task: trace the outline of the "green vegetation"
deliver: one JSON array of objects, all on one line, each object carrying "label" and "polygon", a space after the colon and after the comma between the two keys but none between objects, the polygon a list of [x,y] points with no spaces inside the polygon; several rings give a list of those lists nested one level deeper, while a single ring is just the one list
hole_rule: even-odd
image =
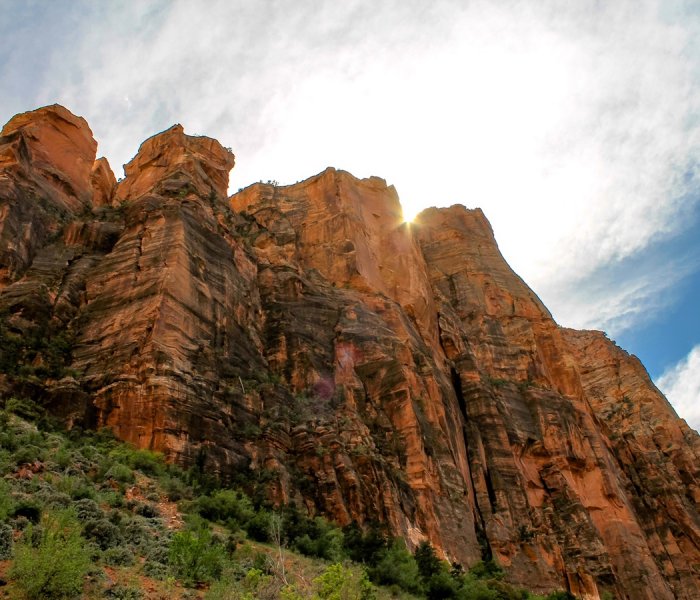
[{"label": "green vegetation", "polygon": [[[195,467],[189,472],[165,463],[159,454],[117,442],[109,432],[65,432],[51,425],[39,406],[27,399],[9,398],[0,412],[0,560],[10,560],[7,590],[10,596],[38,600],[46,598],[140,598],[145,581],[163,597],[312,600],[380,600],[388,598],[413,598],[475,600],[508,600],[543,599],[503,582],[503,571],[493,563],[480,563],[467,572],[440,559],[427,541],[411,555],[402,539],[391,539],[379,524],[351,524],[342,529],[324,519],[310,516],[293,504],[276,508],[267,504],[258,492],[259,479],[275,476],[267,472],[235,487],[223,487]],[[567,596],[552,594],[546,600],[558,600]],[[243,491],[250,487],[257,492],[251,497]]]}]

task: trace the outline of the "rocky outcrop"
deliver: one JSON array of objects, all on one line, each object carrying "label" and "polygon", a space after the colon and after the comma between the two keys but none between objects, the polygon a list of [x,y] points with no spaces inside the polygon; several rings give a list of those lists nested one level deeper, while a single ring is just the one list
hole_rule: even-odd
[{"label": "rocky outcrop", "polygon": [[105,159],[95,160],[96,145],[84,121],[60,107],[49,107],[13,118],[0,137],[0,366],[0,392],[34,394],[70,423],[111,427],[120,438],[163,452],[171,459],[263,490],[274,503],[297,502],[340,523],[380,521],[412,546],[427,538],[448,558],[466,565],[494,557],[514,582],[542,591],[565,587],[581,598],[598,599],[606,591],[621,599],[694,598],[700,593],[699,436],[675,415],[639,363],[597,332],[577,332],[558,327],[537,297],[504,262],[484,214],[461,206],[423,211],[414,224],[404,224],[396,191],[379,178],[359,179],[333,168],[293,186],[254,184],[227,200],[225,191],[234,156],[211,138],[188,136],[178,124],[144,142],[118,185]]},{"label": "rocky outcrop", "polygon": [[90,173],[94,162],[97,145],[86,122],[60,106],[54,105],[16,116],[5,125],[0,133],[0,286],[4,286],[18,278],[31,264],[37,251],[53,236],[58,234],[63,225],[91,207],[92,190],[90,180]]}]

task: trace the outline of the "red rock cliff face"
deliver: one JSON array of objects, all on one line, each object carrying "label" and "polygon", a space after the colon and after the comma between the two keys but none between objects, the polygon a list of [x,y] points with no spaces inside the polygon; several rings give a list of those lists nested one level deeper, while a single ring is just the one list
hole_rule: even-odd
[{"label": "red rock cliff face", "polygon": [[[541,591],[565,587],[581,598],[597,599],[604,590],[626,599],[697,598],[700,593],[699,438],[676,415],[637,361],[598,333],[560,329],[535,295],[505,264],[482,211],[456,207],[424,210],[413,225],[403,223],[396,191],[379,178],[360,180],[334,168],[293,186],[255,184],[226,200],[225,191],[234,156],[213,139],[189,136],[178,125],[145,141],[118,185],[105,159],[95,160],[96,146],[86,122],[55,105],[13,118],[0,137],[0,334],[18,364],[0,347],[2,394],[32,393],[69,422],[111,427],[119,437],[228,478],[257,479],[276,503],[294,500],[343,524],[379,520],[414,545],[427,537],[449,558],[467,565],[494,556],[515,582]],[[40,333],[46,339],[29,353],[20,342]]]}]

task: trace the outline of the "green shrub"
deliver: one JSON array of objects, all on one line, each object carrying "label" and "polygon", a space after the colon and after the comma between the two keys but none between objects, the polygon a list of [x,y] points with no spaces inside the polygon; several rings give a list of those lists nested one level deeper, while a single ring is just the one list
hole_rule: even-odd
[{"label": "green shrub", "polygon": [[469,573],[474,577],[478,579],[501,579],[504,577],[505,573],[499,565],[490,559],[489,561],[480,561],[470,568]]},{"label": "green shrub", "polygon": [[336,563],[328,567],[320,576],[313,580],[317,596],[320,600],[373,600],[377,597],[374,588],[368,579],[365,571],[360,568],[352,568]]},{"label": "green shrub", "polygon": [[399,538],[394,540],[379,562],[370,568],[370,576],[373,582],[382,585],[395,586],[409,593],[416,594],[421,593],[421,580],[418,566],[413,556],[407,549],[403,540]]},{"label": "green shrub", "polygon": [[169,562],[176,576],[189,586],[204,583],[208,583],[220,577],[222,572],[225,559],[225,552],[222,546],[212,543],[211,532],[206,528],[201,528],[195,531],[191,530],[180,531],[174,535],[170,546],[169,557]]},{"label": "green shrub", "polygon": [[83,498],[73,503],[73,507],[76,513],[78,520],[85,522],[94,519],[100,519],[104,517],[104,513],[103,512],[95,501],[89,498]]},{"label": "green shrub", "polygon": [[13,528],[9,525],[4,523],[0,525],[0,560],[7,560],[12,556],[13,542]]},{"label": "green shrub", "polygon": [[14,454],[14,460],[16,465],[20,465],[31,464],[37,461],[43,460],[44,456],[44,449],[41,448],[35,445],[30,444],[16,450]]},{"label": "green shrub", "polygon": [[333,562],[337,562],[343,559],[345,554],[343,548],[343,534],[341,530],[321,518],[315,519],[315,527],[309,529],[313,537],[309,533],[305,533],[294,541],[293,546],[297,551],[308,556],[312,556],[322,558]]},{"label": "green shrub", "polygon": [[165,470],[165,466],[163,456],[159,453],[144,449],[138,449],[130,445],[122,444],[117,447],[109,453],[109,457],[116,462],[128,465],[130,468],[139,470],[147,475],[158,476],[164,474]]},{"label": "green shrub", "polygon": [[212,495],[199,497],[195,502],[195,508],[199,515],[211,521],[225,524],[231,529],[237,529],[246,525],[255,515],[251,502],[245,495],[237,491],[227,489],[214,492]]},{"label": "green shrub", "polygon": [[33,524],[39,523],[41,516],[41,507],[36,501],[24,499],[15,503],[14,506],[10,512],[10,516],[15,519],[23,517]]},{"label": "green shrub", "polygon": [[83,536],[87,539],[93,541],[103,550],[124,544],[124,539],[118,527],[106,519],[100,518],[98,519],[91,519],[86,522],[83,529]]},{"label": "green shrub", "polygon": [[127,548],[123,546],[118,546],[107,549],[102,556],[106,564],[112,566],[129,566],[134,564],[135,558],[133,553]]},{"label": "green shrub", "polygon": [[178,477],[170,476],[162,482],[162,486],[169,501],[173,502],[177,502],[183,499],[190,499],[192,494],[191,488],[183,481]]},{"label": "green shrub", "polygon": [[59,480],[56,486],[58,490],[68,495],[74,500],[79,500],[85,498],[95,499],[96,493],[93,485],[86,481],[83,477],[74,475],[66,475]]},{"label": "green shrub", "polygon": [[107,471],[104,477],[107,479],[111,479],[120,483],[133,483],[135,479],[133,471],[129,466],[119,463],[114,463]]},{"label": "green shrub", "polygon": [[0,522],[4,521],[11,515],[14,505],[11,494],[11,489],[8,483],[0,478]]},{"label": "green shrub", "polygon": [[349,557],[356,562],[372,565],[376,564],[381,560],[388,548],[389,543],[385,534],[380,525],[376,523],[371,523],[366,532],[363,532],[357,524],[354,522],[343,528],[344,540],[344,548]]},{"label": "green shrub", "polygon": [[415,561],[416,561],[421,577],[426,581],[431,577],[440,573],[442,569],[441,567],[441,563],[432,546],[428,541],[422,541],[419,545],[414,554]]},{"label": "green shrub", "polygon": [[458,581],[453,578],[445,569],[433,574],[425,581],[426,597],[430,600],[440,600],[456,598],[459,585]]},{"label": "green shrub", "polygon": [[499,593],[495,590],[489,587],[486,582],[476,579],[468,575],[462,581],[462,586],[458,593],[457,598],[460,600],[501,600]]},{"label": "green shrub", "polygon": [[271,515],[269,511],[260,508],[256,513],[248,522],[245,527],[245,529],[249,537],[254,540],[260,542],[268,542],[270,538]]},{"label": "green shrub", "polygon": [[5,401],[5,411],[16,415],[27,421],[33,421],[39,418],[43,412],[43,409],[30,399],[24,398],[11,397]]},{"label": "green shrub", "polygon": [[36,548],[26,541],[31,535],[32,525],[24,534],[15,551],[15,559],[10,572],[10,577],[14,579],[17,587],[30,600],[66,599],[78,597],[82,591],[84,578],[91,566],[89,554],[83,547],[79,524],[72,513],[68,511],[47,514],[42,521],[42,535]]},{"label": "green shrub", "polygon": [[156,519],[160,517],[160,514],[157,508],[153,504],[145,503],[138,502],[133,505],[132,511],[136,514],[145,518],[150,519]]}]

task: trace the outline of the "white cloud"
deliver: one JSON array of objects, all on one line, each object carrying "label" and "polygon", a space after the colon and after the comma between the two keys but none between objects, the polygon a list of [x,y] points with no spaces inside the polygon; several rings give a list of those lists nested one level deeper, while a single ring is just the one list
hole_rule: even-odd
[{"label": "white cloud", "polygon": [[700,344],[695,346],[687,356],[676,365],[666,370],[655,382],[657,386],[666,396],[681,417],[685,419],[691,427],[700,431]]},{"label": "white cloud", "polygon": [[144,138],[179,121],[188,132],[212,135],[235,150],[238,165],[232,174],[233,190],[258,179],[295,182],[334,164],[359,176],[380,175],[396,186],[409,214],[429,205],[481,206],[491,221],[505,256],[566,325],[625,328],[646,315],[659,288],[644,275],[620,272],[615,285],[582,294],[582,285],[594,286],[600,272],[633,256],[681,228],[690,190],[697,190],[700,155],[700,94],[697,69],[700,22],[690,3],[670,3],[660,0],[601,2],[445,0],[428,3],[416,0],[257,2],[211,0],[203,10],[196,2],[87,3],[70,45],[56,46],[35,95],[41,103],[60,101],[87,118],[117,174]]}]

